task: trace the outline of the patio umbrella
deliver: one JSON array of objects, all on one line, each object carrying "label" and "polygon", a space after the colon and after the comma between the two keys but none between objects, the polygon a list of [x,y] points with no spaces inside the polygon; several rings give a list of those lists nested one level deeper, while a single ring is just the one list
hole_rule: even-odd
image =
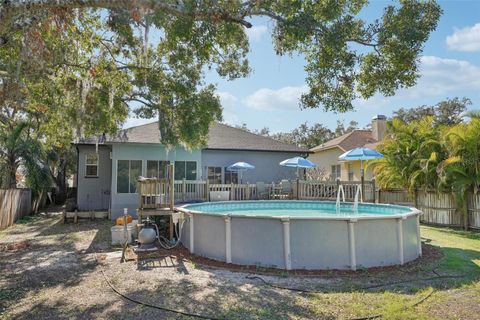
[{"label": "patio umbrella", "polygon": [[293,157],[295,158],[286,159],[279,163],[281,166],[292,167],[297,168],[297,179],[299,175],[298,171],[299,169],[300,168],[313,168],[317,166],[312,162],[308,160],[301,157]]},{"label": "patio umbrella", "polygon": [[228,172],[229,171],[233,171],[240,172],[240,183],[242,183],[242,176],[243,172],[248,170],[255,169],[255,166],[245,162],[237,162],[227,167]]},{"label": "patio umbrella", "polygon": [[375,150],[369,148],[363,147],[359,147],[361,148],[356,148],[348,151],[339,156],[339,160],[344,161],[349,161],[360,160],[361,164],[361,173],[362,177],[364,176],[363,167],[363,161],[377,159],[385,157],[380,153]]}]

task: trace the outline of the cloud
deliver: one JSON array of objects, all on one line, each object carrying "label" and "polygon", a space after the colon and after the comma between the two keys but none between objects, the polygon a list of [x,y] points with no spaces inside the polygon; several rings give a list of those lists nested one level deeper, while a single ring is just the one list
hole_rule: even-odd
[{"label": "cloud", "polygon": [[250,42],[260,42],[260,41],[265,33],[266,34],[268,30],[267,26],[263,25],[258,25],[260,26],[254,26],[248,29],[246,29],[246,33],[248,37]]},{"label": "cloud", "polygon": [[279,110],[287,111],[294,110],[298,110],[299,100],[300,96],[307,91],[307,86],[288,86],[276,90],[265,88],[261,88],[245,98],[243,102],[248,107],[260,110],[270,110],[268,111]]},{"label": "cloud", "polygon": [[400,90],[399,93],[408,97],[414,98],[419,97],[441,95],[445,97],[449,93],[468,90],[480,90],[480,68],[465,60],[449,59],[432,56],[422,56],[420,63],[420,71],[421,77],[418,81],[416,86],[408,89]]},{"label": "cloud", "polygon": [[237,124],[239,123],[239,119],[237,114],[236,113],[236,106],[238,102],[238,98],[232,94],[228,92],[217,92],[217,94],[220,98],[221,103],[223,108],[223,115],[224,121],[230,124]]},{"label": "cloud", "polygon": [[446,37],[446,41],[447,45],[450,49],[458,51],[471,52],[480,51],[480,23],[478,23],[470,27],[466,27],[462,29],[456,29],[452,35]]}]

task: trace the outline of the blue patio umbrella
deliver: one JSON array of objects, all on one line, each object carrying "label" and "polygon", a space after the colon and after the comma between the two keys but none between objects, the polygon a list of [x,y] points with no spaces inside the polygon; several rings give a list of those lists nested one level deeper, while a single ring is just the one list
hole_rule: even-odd
[{"label": "blue patio umbrella", "polygon": [[281,166],[292,167],[297,168],[297,179],[299,175],[298,172],[299,167],[300,168],[313,168],[317,166],[312,162],[304,158],[300,157],[293,157],[295,158],[286,159],[279,163]]},{"label": "blue patio umbrella", "polygon": [[348,151],[339,156],[339,160],[344,161],[351,161],[360,160],[361,162],[361,172],[362,178],[364,174],[363,169],[363,161],[377,159],[385,157],[382,154],[375,150],[369,148],[363,147],[359,147],[361,148],[356,148]]},{"label": "blue patio umbrella", "polygon": [[227,167],[227,170],[230,171],[240,172],[240,184],[242,181],[242,174],[243,172],[248,170],[255,169],[255,166],[245,162],[237,162]]}]

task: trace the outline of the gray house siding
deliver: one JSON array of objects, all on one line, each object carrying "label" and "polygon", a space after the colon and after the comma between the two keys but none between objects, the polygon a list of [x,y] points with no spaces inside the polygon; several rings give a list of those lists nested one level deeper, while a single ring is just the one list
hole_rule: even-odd
[{"label": "gray house siding", "polygon": [[193,161],[197,162],[197,180],[202,176],[201,151],[197,150],[188,151],[181,147],[177,147],[169,151],[163,146],[159,144],[128,144],[114,143],[112,146],[112,177],[111,181],[112,199],[112,219],[121,216],[124,208],[128,208],[130,214],[135,215],[139,200],[138,193],[121,193],[117,192],[117,168],[119,160],[142,160],[142,176],[147,176],[147,160],[153,160],[159,161],[162,160],[167,160],[172,162],[177,161]]},{"label": "gray house siding", "polygon": [[86,158],[87,154],[96,152],[95,146],[89,145],[78,145],[78,176],[77,199],[77,205],[78,209],[83,211],[96,210],[106,210],[110,208],[111,180],[111,172],[112,174],[110,155],[110,147],[102,145],[98,146],[98,177],[86,177]]},{"label": "gray house siding", "polygon": [[236,162],[243,161],[252,164],[256,168],[242,173],[243,177],[243,182],[255,183],[262,180],[264,183],[278,182],[283,179],[294,179],[296,176],[296,170],[292,168],[283,167],[279,165],[280,161],[290,158],[301,155],[297,153],[285,152],[246,151],[212,150],[202,150],[202,170],[204,174],[203,179],[207,179],[207,167],[222,167],[222,183],[224,182],[225,174],[225,168]]}]

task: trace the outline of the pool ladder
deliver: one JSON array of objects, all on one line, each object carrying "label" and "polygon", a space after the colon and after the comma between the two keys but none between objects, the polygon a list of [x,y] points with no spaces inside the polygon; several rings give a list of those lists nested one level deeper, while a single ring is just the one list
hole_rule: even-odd
[{"label": "pool ladder", "polygon": [[[359,199],[363,204],[363,195],[361,185],[358,185],[356,191],[354,199],[353,210],[353,211],[356,215],[358,212],[358,207]],[[339,187],[337,191],[336,204],[336,211],[339,215],[341,206],[340,203],[341,195],[342,197],[343,202],[345,202],[345,192],[343,186],[344,185],[339,185]]]},{"label": "pool ladder", "polygon": [[358,214],[358,207],[359,199],[360,197],[360,202],[364,203],[363,202],[363,195],[361,185],[357,185],[357,188],[354,200],[353,208],[353,212],[356,214]]},{"label": "pool ladder", "polygon": [[342,194],[342,199],[344,203],[345,201],[345,194],[344,190],[343,185],[339,185],[337,192],[336,205],[336,213],[339,214],[340,212],[340,194]]}]

